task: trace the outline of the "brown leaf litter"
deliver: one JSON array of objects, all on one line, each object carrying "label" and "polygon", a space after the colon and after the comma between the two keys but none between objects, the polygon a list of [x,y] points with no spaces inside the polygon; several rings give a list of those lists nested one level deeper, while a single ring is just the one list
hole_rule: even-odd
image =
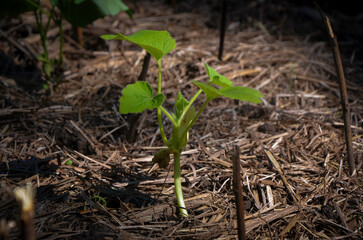
[{"label": "brown leaf litter", "polygon": [[[16,200],[12,194],[14,188],[30,182],[36,190],[35,215],[34,223],[38,239],[235,239],[237,235],[234,199],[232,185],[232,168],[231,155],[233,145],[239,145],[245,203],[247,235],[249,239],[362,239],[362,216],[363,206],[362,191],[363,108],[361,97],[363,89],[346,78],[352,116],[353,145],[359,169],[357,176],[349,177],[345,157],[344,135],[332,55],[324,42],[310,42],[295,35],[275,37],[263,28],[251,26],[243,31],[228,29],[223,62],[217,61],[218,30],[206,27],[206,17],[193,13],[174,13],[170,7],[146,1],[134,15],[134,21],[129,20],[125,14],[100,20],[84,30],[87,47],[81,48],[67,36],[65,46],[67,66],[64,78],[57,91],[48,96],[29,93],[17,85],[10,85],[1,76],[0,95],[0,170],[1,184],[0,219],[6,219],[12,240],[18,236]],[[145,52],[127,43],[101,41],[98,35],[119,32],[130,34],[142,29],[167,29],[176,40],[177,47],[163,59],[163,88],[167,97],[165,106],[170,109],[179,89],[188,99],[198,90],[191,80],[207,81],[204,62],[213,67],[238,85],[256,88],[265,95],[262,105],[239,103],[232,100],[218,99],[212,102],[191,130],[189,143],[181,158],[184,196],[190,217],[181,220],[176,210],[172,173],[170,169],[160,169],[152,162],[153,154],[163,147],[157,128],[155,111],[144,112],[136,123],[135,142],[126,142],[132,122],[132,115],[119,115],[118,101],[123,87],[137,79]],[[35,33],[18,41],[30,52],[39,52],[40,43]],[[19,19],[6,22],[10,27],[17,22],[36,28],[31,14],[24,14]],[[151,60],[148,79],[155,88],[157,75],[155,61]],[[57,30],[52,30],[49,43],[53,56],[57,55]],[[0,46],[2,51],[9,54],[11,43],[3,41]],[[17,39],[17,30],[5,32],[10,38]],[[165,119],[166,132],[170,134],[170,126]],[[65,31],[72,31],[70,26],[64,27]]]}]

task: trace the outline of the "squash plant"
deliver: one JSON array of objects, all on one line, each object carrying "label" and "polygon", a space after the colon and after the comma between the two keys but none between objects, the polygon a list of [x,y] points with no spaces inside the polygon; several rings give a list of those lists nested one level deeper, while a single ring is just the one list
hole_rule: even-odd
[{"label": "squash plant", "polygon": [[[64,63],[63,50],[63,38],[62,19],[63,17],[74,26],[80,27],[84,27],[97,19],[102,18],[108,15],[115,15],[124,10],[132,19],[132,14],[129,8],[124,4],[122,0],[50,0],[51,9],[47,10],[41,7],[40,0],[12,0],[10,1],[4,1],[0,9],[0,18],[8,16],[9,17],[15,17],[25,12],[33,11],[36,19],[37,26],[41,40],[43,49],[43,53],[38,55],[38,59],[42,64],[42,69],[46,79],[46,83],[43,87],[48,88],[51,83],[51,79],[52,73],[57,72],[52,68],[58,69],[62,68]],[[58,58],[54,59],[49,58],[47,42],[47,34],[52,20],[58,26],[60,35],[59,38],[59,54]],[[55,86],[57,86],[60,80],[60,76],[56,76]],[[47,17],[45,25],[43,21],[43,14]],[[58,8],[59,12],[54,10]]]},{"label": "squash plant", "polygon": [[[101,38],[108,40],[124,40],[138,45],[144,49],[156,59],[158,67],[158,87],[156,95],[148,81],[137,81],[136,83],[128,85],[122,90],[122,95],[120,99],[120,114],[134,113],[138,113],[148,109],[156,109],[161,137],[167,148],[161,150],[156,153],[153,159],[153,163],[158,163],[160,167],[167,167],[169,163],[171,153],[174,157],[174,183],[177,202],[181,216],[187,217],[188,213],[184,203],[181,184],[180,156],[187,144],[189,135],[189,131],[201,114],[209,102],[216,98],[223,97],[256,103],[260,103],[263,96],[258,90],[239,86],[234,86],[232,82],[224,76],[218,73],[206,64],[205,65],[209,79],[208,83],[193,81],[193,83],[201,89],[189,100],[185,99],[179,90],[174,107],[174,113],[171,113],[162,106],[165,96],[162,92],[162,81],[161,76],[162,58],[168,53],[176,47],[175,41],[167,31],[142,30],[134,34],[127,36],[120,33],[116,35],[102,35]],[[165,114],[173,126],[171,137],[168,139],[165,134],[162,121],[162,113]],[[203,103],[196,112],[194,103],[201,93],[204,93],[206,97]]]}]

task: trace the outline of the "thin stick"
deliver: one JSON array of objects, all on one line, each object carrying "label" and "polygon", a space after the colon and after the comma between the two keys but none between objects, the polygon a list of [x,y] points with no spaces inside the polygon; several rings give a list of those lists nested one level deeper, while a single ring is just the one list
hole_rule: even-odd
[{"label": "thin stick", "polygon": [[348,164],[351,176],[353,176],[356,174],[356,170],[353,152],[352,138],[351,127],[351,118],[348,99],[347,95],[346,84],[344,73],[339,50],[337,38],[332,29],[328,16],[324,15],[318,4],[315,1],[315,4],[323,20],[326,25],[327,30],[329,34],[329,39],[332,50],[334,57],[335,65],[337,74],[339,78],[339,82],[340,94],[342,109],[344,121],[345,136],[347,151]]},{"label": "thin stick", "polygon": [[236,206],[237,217],[238,231],[238,239],[241,240],[246,240],[245,229],[244,208],[244,204],[242,192],[242,182],[240,172],[241,171],[240,166],[240,151],[239,146],[235,145],[233,147],[233,153],[232,157],[233,165],[233,188],[235,196]]},{"label": "thin stick", "polygon": [[218,58],[221,62],[222,60],[224,44],[225,32],[226,25],[227,7],[228,5],[227,0],[222,0],[222,8],[220,27],[220,38],[219,51]]},{"label": "thin stick", "polygon": [[150,60],[151,56],[150,53],[147,52],[144,58],[142,69],[138,78],[139,81],[145,81],[148,71]]}]

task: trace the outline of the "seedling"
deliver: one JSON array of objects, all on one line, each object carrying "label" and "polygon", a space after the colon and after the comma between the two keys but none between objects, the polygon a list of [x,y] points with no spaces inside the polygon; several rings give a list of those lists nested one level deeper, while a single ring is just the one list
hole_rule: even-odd
[{"label": "seedling", "polygon": [[[161,137],[167,148],[161,150],[156,153],[153,159],[153,163],[158,163],[160,167],[167,167],[170,160],[170,154],[174,155],[174,181],[176,197],[180,213],[182,217],[187,217],[188,213],[184,203],[181,184],[180,156],[187,144],[189,135],[189,131],[210,101],[223,96],[229,98],[256,103],[260,103],[263,96],[258,90],[238,86],[234,86],[232,82],[217,72],[206,64],[205,65],[209,79],[208,83],[193,81],[200,89],[189,101],[182,96],[181,92],[178,93],[174,107],[174,113],[170,113],[162,105],[166,96],[162,93],[162,83],[161,76],[162,58],[173,49],[176,47],[174,40],[167,31],[143,30],[128,36],[119,33],[116,35],[104,35],[100,37],[107,40],[118,39],[128,41],[138,45],[144,49],[156,59],[158,67],[158,90],[154,96],[152,86],[146,81],[137,81],[136,83],[128,85],[122,90],[122,96],[120,99],[120,114],[138,113],[148,109],[157,109],[158,123],[160,131]],[[162,121],[162,113],[164,113],[171,122],[173,126],[171,137],[168,139],[165,134]],[[202,92],[207,96],[197,112],[193,104]]]}]

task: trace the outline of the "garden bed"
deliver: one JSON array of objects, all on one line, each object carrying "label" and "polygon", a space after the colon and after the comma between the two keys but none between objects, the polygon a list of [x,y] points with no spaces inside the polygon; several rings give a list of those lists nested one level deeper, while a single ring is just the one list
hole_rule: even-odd
[{"label": "garden bed", "polygon": [[[28,66],[32,56],[40,50],[40,41],[34,33],[35,21],[30,13],[1,23],[8,40],[1,43],[1,52],[10,59],[8,73],[0,78],[0,173],[1,185],[0,219],[6,219],[10,232],[10,239],[16,239],[18,234],[16,201],[12,195],[13,189],[30,181],[36,191],[35,212],[35,228],[38,239],[233,239],[237,237],[236,211],[232,185],[232,145],[239,145],[246,213],[246,230],[248,239],[362,239],[362,198],[363,108],[362,99],[363,89],[357,80],[362,73],[360,65],[346,63],[347,82],[352,120],[353,147],[359,173],[351,178],[347,165],[343,126],[336,73],[333,57],[326,41],[308,40],[309,32],[305,36],[281,33],[256,20],[239,24],[235,22],[230,23],[226,35],[223,61],[218,61],[219,30],[210,26],[211,20],[203,11],[187,12],[177,11],[170,5],[145,1],[132,6],[135,20],[130,20],[126,14],[105,18],[84,29],[85,44],[82,48],[71,37],[73,27],[65,25],[66,37],[64,50],[67,61],[63,78],[57,90],[47,94],[41,88],[40,73]],[[168,99],[175,99],[179,89],[188,100],[197,90],[192,80],[207,81],[204,62],[238,85],[258,89],[264,96],[262,104],[253,104],[221,99],[211,102],[191,131],[188,145],[181,157],[183,189],[186,206],[189,212],[189,218],[179,218],[175,200],[172,167],[161,169],[152,162],[153,154],[162,147],[155,112],[147,111],[139,115],[120,115],[118,106],[122,88],[138,80],[145,54],[141,49],[125,42],[106,42],[98,37],[103,34],[132,34],[142,29],[168,30],[176,41],[177,48],[163,58],[163,87]],[[155,90],[157,86],[157,68],[155,60],[151,60],[148,78]],[[49,36],[50,54],[57,55],[57,33],[54,29],[54,35]],[[166,109],[173,109],[172,101],[163,103]],[[171,135],[171,125],[165,124],[166,135]],[[25,50],[18,49],[13,42],[22,44]]]}]

